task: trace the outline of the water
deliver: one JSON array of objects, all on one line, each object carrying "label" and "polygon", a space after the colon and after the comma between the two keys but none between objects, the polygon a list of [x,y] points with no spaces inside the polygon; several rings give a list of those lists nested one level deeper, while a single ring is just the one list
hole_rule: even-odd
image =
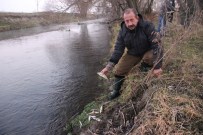
[{"label": "water", "polygon": [[26,36],[18,38],[4,40],[0,41],[0,135],[57,135],[62,134],[65,123],[75,114],[82,111],[84,105],[88,103],[103,92],[98,86],[99,81],[96,72],[103,68],[102,63],[103,58],[109,54],[109,35],[107,26],[97,23],[93,23],[91,24],[81,24],[83,25],[72,24],[63,28],[64,29],[39,34],[30,36]]}]

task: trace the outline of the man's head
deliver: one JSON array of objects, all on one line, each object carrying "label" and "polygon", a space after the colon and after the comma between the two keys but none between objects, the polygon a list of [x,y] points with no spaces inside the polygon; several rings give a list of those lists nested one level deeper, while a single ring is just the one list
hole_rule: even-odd
[{"label": "man's head", "polygon": [[136,25],[137,27],[139,17],[138,16],[135,10],[131,8],[129,8],[125,10],[123,14],[124,21],[127,28],[131,30],[135,29]]}]

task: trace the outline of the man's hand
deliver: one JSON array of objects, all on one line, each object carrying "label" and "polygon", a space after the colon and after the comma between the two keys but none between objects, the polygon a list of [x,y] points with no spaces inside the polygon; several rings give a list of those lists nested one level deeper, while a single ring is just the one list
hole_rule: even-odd
[{"label": "man's hand", "polygon": [[154,69],[153,71],[153,75],[158,78],[160,77],[160,76],[163,71],[161,68],[159,69]]},{"label": "man's hand", "polygon": [[115,65],[114,63],[110,62],[109,62],[104,69],[102,69],[101,73],[106,74],[104,75],[108,75],[108,73],[112,70]]},{"label": "man's hand", "polygon": [[104,69],[102,69],[101,73],[105,74],[106,76],[109,72],[109,70],[106,66]]}]

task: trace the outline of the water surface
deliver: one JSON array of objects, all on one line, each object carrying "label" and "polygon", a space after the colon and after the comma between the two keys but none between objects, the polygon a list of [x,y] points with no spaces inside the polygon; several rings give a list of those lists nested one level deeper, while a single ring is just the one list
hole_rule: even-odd
[{"label": "water surface", "polygon": [[96,72],[103,68],[102,63],[104,57],[108,55],[109,45],[109,35],[107,27],[108,26],[97,23],[88,24],[76,25],[78,24],[65,25],[63,29],[41,33],[40,34],[9,39],[0,41],[0,135],[58,135],[62,133],[65,122],[83,109],[84,105],[88,103],[103,92],[98,86],[99,81]]}]

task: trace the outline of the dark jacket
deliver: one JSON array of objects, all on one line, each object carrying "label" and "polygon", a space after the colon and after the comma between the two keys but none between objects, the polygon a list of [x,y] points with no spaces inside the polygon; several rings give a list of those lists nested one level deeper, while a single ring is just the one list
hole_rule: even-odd
[{"label": "dark jacket", "polygon": [[156,34],[153,34],[155,31],[154,25],[151,23],[143,20],[142,16],[140,14],[139,16],[140,18],[138,24],[134,30],[129,30],[126,26],[124,22],[121,23],[121,28],[119,32],[115,46],[114,51],[110,59],[110,62],[112,62],[115,64],[117,64],[124,52],[125,48],[127,48],[127,53],[130,55],[141,57],[148,51],[152,49],[153,51],[154,58],[154,62],[155,64],[158,60],[160,61],[159,63],[155,65],[155,69],[157,69],[161,67],[162,65],[162,60],[161,60],[158,59],[162,58],[163,53],[162,52],[160,48],[160,45],[158,45],[158,42],[155,42]]}]

